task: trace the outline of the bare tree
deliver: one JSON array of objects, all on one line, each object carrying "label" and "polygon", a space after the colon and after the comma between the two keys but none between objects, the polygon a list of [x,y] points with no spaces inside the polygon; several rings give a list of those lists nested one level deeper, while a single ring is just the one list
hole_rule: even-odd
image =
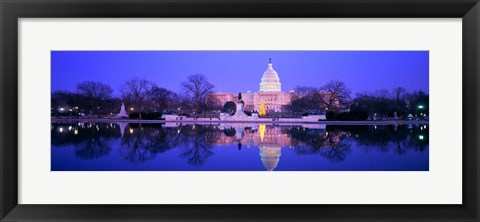
[{"label": "bare tree", "polygon": [[85,81],[80,83],[76,85],[77,91],[78,93],[88,98],[91,107],[89,107],[92,114],[93,113],[97,113],[96,111],[100,110],[99,105],[102,100],[103,100],[111,98],[111,95],[113,91],[112,87],[109,85],[104,83],[92,81]]},{"label": "bare tree", "polygon": [[194,75],[190,75],[187,80],[181,83],[181,86],[186,93],[192,98],[194,105],[196,113],[197,113],[200,107],[206,100],[207,95],[211,92],[214,87],[214,85],[210,83],[204,75],[200,74],[196,74]]},{"label": "bare tree", "polygon": [[294,89],[295,94],[305,95],[313,93],[317,91],[318,91],[318,89],[314,87],[306,86],[296,86]]},{"label": "bare tree", "polygon": [[406,92],[405,88],[401,87],[397,87],[393,89],[393,93],[395,98],[395,106],[397,114],[399,114],[399,112],[404,103],[404,101],[403,97],[405,96],[405,92]]},{"label": "bare tree", "polygon": [[172,107],[174,107],[173,105],[173,101],[175,98],[175,93],[167,89],[159,87],[153,86],[155,87],[152,87],[151,91],[148,96],[152,102],[154,106],[155,110],[163,113],[163,111]]},{"label": "bare tree", "polygon": [[133,106],[135,110],[139,112],[139,118],[142,119],[142,114],[140,113],[146,109],[144,108],[148,105],[147,102],[148,94],[155,85],[153,82],[148,81],[144,79],[136,78],[127,81],[121,86],[120,91],[122,95],[122,99],[130,102]]},{"label": "bare tree", "polygon": [[345,83],[337,80],[332,80],[327,83],[321,88],[324,92],[322,98],[323,98],[323,102],[329,110],[332,110],[333,108],[337,108],[340,104],[345,102],[349,99],[350,99],[351,90],[346,87]]},{"label": "bare tree", "polygon": [[88,97],[96,98],[101,99],[106,99],[110,98],[113,91],[112,87],[109,85],[104,83],[91,81],[86,81],[79,83],[76,87],[78,92]]}]

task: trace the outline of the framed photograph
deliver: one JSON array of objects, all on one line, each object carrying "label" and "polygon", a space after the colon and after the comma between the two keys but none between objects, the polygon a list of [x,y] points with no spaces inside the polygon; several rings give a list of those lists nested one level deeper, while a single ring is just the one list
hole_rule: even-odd
[{"label": "framed photograph", "polygon": [[70,0],[60,1],[20,1],[1,1],[0,150],[1,201],[0,214],[2,221],[78,221],[115,220],[194,221],[206,220],[229,221],[362,221],[369,220],[402,221],[479,221],[479,170],[478,133],[479,39],[480,6],[477,0],[455,1],[427,0],[403,1],[283,0],[261,1],[112,1]]}]

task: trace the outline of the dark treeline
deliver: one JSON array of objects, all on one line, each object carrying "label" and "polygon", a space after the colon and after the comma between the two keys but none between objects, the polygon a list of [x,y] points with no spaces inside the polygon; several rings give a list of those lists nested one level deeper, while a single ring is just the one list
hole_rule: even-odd
[{"label": "dark treeline", "polygon": [[389,118],[394,117],[405,118],[410,114],[415,117],[423,118],[429,115],[429,95],[421,90],[419,91],[407,92],[403,87],[398,87],[390,91],[384,89],[373,92],[358,93],[355,99],[352,100],[350,104],[350,111],[368,113],[369,118]]},{"label": "dark treeline", "polygon": [[[51,108],[52,116],[102,116],[115,115],[119,113],[122,102],[124,103],[131,119],[160,119],[163,113],[175,113],[180,115],[191,116],[217,117],[220,111],[230,113],[235,112],[235,103],[229,101],[221,107],[214,97],[207,96],[213,92],[215,86],[209,82],[205,76],[201,74],[190,75],[185,81],[180,83],[181,92],[178,93],[158,86],[153,82],[139,78],[134,78],[124,82],[118,90],[120,96],[113,96],[114,89],[106,83],[87,81],[77,84],[75,92],[63,91],[56,91],[51,94]],[[391,90],[382,89],[372,92],[357,93],[352,99],[351,91],[343,82],[334,80],[320,87],[313,87],[297,86],[292,94],[291,104],[284,107],[284,111],[306,115],[324,113],[331,120],[349,120],[412,119],[428,118],[429,110],[429,94],[422,91],[407,92],[403,87],[398,87]]]},{"label": "dark treeline", "polygon": [[328,120],[360,120],[401,119],[412,118],[427,118],[429,111],[429,95],[422,91],[407,92],[403,87],[397,87],[390,91],[382,89],[372,92],[367,92],[357,93],[353,99],[350,91],[343,82],[335,81],[331,81],[324,86],[319,88],[309,87],[297,87],[289,109],[293,112],[324,112]]},{"label": "dark treeline", "polygon": [[52,93],[51,100],[51,106],[52,116],[81,116],[85,115],[102,116],[115,115],[119,113],[122,102],[124,103],[130,118],[139,119],[159,119],[163,113],[172,112],[188,115],[202,115],[206,116],[208,112],[222,108],[217,106],[217,102],[212,99],[207,99],[207,95],[212,92],[214,85],[208,82],[207,78],[203,75],[199,74],[188,76],[188,79],[180,84],[182,91],[181,93],[176,93],[165,88],[159,87],[153,82],[139,78],[135,78],[125,81],[119,89],[120,95],[114,98],[112,87],[105,83],[89,81],[82,82],[77,85],[75,92],[63,91],[56,91]]}]

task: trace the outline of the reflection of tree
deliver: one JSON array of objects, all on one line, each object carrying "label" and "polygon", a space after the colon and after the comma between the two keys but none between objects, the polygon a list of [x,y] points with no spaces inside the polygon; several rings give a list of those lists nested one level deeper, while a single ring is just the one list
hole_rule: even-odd
[{"label": "reflection of tree", "polygon": [[336,125],[338,126],[329,125],[326,130],[308,129],[297,127],[291,127],[285,131],[292,136],[292,145],[295,146],[295,152],[298,154],[319,154],[335,162],[344,160],[351,151],[351,145],[354,141],[357,147],[364,149],[366,152],[372,149],[382,152],[394,152],[400,156],[411,150],[423,152],[429,145],[428,134],[428,129],[424,126],[414,126],[400,125],[396,126],[390,125],[381,126],[367,125],[352,126]]},{"label": "reflection of tree", "polygon": [[351,143],[344,137],[347,135],[344,131],[338,130],[329,132],[325,130],[312,129],[298,128],[291,128],[287,131],[292,137],[292,144],[295,144],[296,146],[294,150],[297,154],[318,154],[334,162],[339,162],[344,160],[351,152]]},{"label": "reflection of tree", "polygon": [[122,145],[121,152],[125,159],[134,162],[142,162],[150,160],[154,158],[156,154],[165,152],[176,147],[181,147],[182,150],[180,156],[187,159],[187,162],[192,165],[200,165],[204,164],[207,158],[214,153],[210,150],[212,147],[208,141],[211,136],[217,135],[220,131],[215,129],[211,126],[192,125],[188,126],[181,126],[177,128],[165,128],[158,124],[129,124],[122,139]]},{"label": "reflection of tree", "polygon": [[97,159],[110,153],[112,149],[110,142],[111,139],[119,137],[119,134],[113,125],[106,123],[87,123],[68,122],[64,123],[58,123],[52,124],[51,137],[52,145],[58,146],[71,145],[75,146],[75,155],[82,159]]},{"label": "reflection of tree", "polygon": [[351,129],[350,133],[356,141],[358,146],[363,148],[367,151],[371,149],[375,149],[382,152],[387,152],[391,150],[400,155],[406,154],[408,150],[423,151],[428,147],[429,142],[428,137],[429,133],[427,127],[421,126],[414,126],[400,125],[396,126],[390,125],[388,126],[366,126],[359,128]]},{"label": "reflection of tree", "polygon": [[325,148],[321,149],[320,155],[332,161],[333,162],[340,162],[345,160],[347,156],[351,153],[351,142],[344,138],[338,139],[340,140],[333,139],[333,135],[331,135],[335,133],[330,133],[327,140],[331,148]]},{"label": "reflection of tree", "polygon": [[134,124],[128,124],[130,125],[126,128],[130,131],[124,135],[121,141],[121,152],[123,157],[127,160],[133,162],[142,162],[153,159],[155,155],[151,151],[146,145],[145,136],[144,132],[140,125],[140,127],[136,128],[132,126]]},{"label": "reflection of tree", "polygon": [[92,123],[84,122],[86,123],[70,122],[66,122],[64,123],[53,123],[51,129],[51,141],[52,145],[60,146],[69,145],[76,145],[82,143],[91,138],[93,134],[97,134],[97,136],[101,137],[107,140],[120,137],[120,133],[114,127],[107,123]]},{"label": "reflection of tree", "polygon": [[146,136],[147,142],[146,146],[156,154],[157,153],[162,153],[176,147],[179,142],[178,138],[180,138],[175,134],[175,130],[170,128],[170,129],[160,127],[156,128],[149,127],[149,128],[144,129]]},{"label": "reflection of tree", "polygon": [[110,143],[103,137],[102,137],[97,134],[91,134],[92,136],[84,142],[75,146],[75,155],[81,158],[82,159],[97,159],[103,156],[105,156],[109,154],[112,149]]},{"label": "reflection of tree", "polygon": [[142,162],[153,159],[157,153],[161,153],[166,151],[176,146],[178,143],[177,137],[172,129],[168,130],[169,129],[162,128],[160,124],[129,124],[126,130],[126,132],[121,142],[121,152],[125,159],[134,162]]},{"label": "reflection of tree", "polygon": [[[351,145],[365,151],[393,152],[399,155],[414,151],[421,152],[428,149],[429,139],[428,125],[416,126],[399,125],[395,126],[329,126],[325,129],[310,129],[297,126],[291,127],[270,125],[263,129],[264,139],[262,135],[262,125],[256,130],[249,128],[237,127],[236,131],[232,126],[220,129],[212,125],[186,125],[172,128],[164,127],[160,124],[134,124],[130,123],[125,128],[124,135],[121,139],[120,154],[126,160],[133,162],[141,162],[152,160],[156,155],[178,147],[181,158],[185,159],[188,164],[198,166],[205,164],[208,158],[213,155],[213,145],[218,144],[235,144],[240,149],[239,143],[247,146],[257,143],[281,144],[294,147],[293,151],[299,155],[319,155],[334,162],[344,161],[352,151]],[[97,159],[108,155],[112,149],[112,140],[121,138],[121,134],[118,125],[109,123],[67,123],[53,123],[51,129],[51,139],[53,147],[60,147],[70,145],[75,148],[75,155],[82,159]],[[245,137],[240,141],[234,138],[238,129],[244,129]],[[284,140],[279,138],[289,138]]]},{"label": "reflection of tree", "polygon": [[234,137],[236,134],[236,130],[233,128],[228,128],[223,131],[226,136],[230,137]]},{"label": "reflection of tree", "polygon": [[182,152],[180,156],[187,159],[188,164],[196,166],[201,166],[206,162],[207,158],[214,154],[211,150],[214,147],[207,142],[207,136],[213,130],[212,127],[199,125],[194,125],[191,127],[186,127],[186,130],[181,129],[185,134],[189,136],[188,143],[184,144]]}]

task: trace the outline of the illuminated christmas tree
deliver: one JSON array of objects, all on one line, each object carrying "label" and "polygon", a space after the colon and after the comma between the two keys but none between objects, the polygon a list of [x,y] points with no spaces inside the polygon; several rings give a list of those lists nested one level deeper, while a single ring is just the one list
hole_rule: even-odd
[{"label": "illuminated christmas tree", "polygon": [[260,104],[259,113],[258,112],[259,116],[264,116],[266,115],[266,111],[265,106],[263,100],[262,100]]}]

